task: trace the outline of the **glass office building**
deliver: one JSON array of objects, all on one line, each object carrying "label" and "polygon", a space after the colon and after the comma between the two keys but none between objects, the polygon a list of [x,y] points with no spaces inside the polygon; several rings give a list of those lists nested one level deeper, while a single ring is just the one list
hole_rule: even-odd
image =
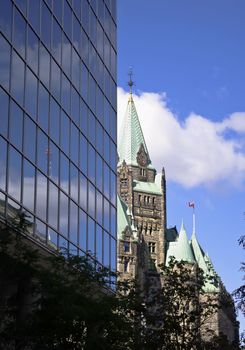
[{"label": "glass office building", "polygon": [[109,266],[113,271],[116,267],[116,164],[117,160],[116,141],[116,0],[0,0],[0,216],[2,221],[10,219],[17,210],[25,211],[31,224],[28,230],[31,238],[52,249],[66,248],[77,254],[89,253],[102,265]]}]

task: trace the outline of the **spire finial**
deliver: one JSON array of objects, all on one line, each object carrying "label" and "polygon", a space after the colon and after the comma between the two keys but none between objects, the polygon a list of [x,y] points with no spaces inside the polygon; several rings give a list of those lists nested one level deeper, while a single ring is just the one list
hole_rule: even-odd
[{"label": "spire finial", "polygon": [[132,80],[133,71],[132,73],[132,67],[130,67],[128,75],[129,75],[129,78],[128,85],[130,89],[130,93],[132,96],[132,88],[134,84],[134,82]]}]

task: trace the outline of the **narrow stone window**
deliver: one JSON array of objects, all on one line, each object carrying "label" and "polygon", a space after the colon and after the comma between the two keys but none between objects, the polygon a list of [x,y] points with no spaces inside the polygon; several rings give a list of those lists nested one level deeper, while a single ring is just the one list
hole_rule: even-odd
[{"label": "narrow stone window", "polygon": [[156,243],[154,242],[149,242],[148,245],[149,253],[156,253]]},{"label": "narrow stone window", "polygon": [[124,252],[129,252],[130,250],[130,243],[128,242],[124,242]]},{"label": "narrow stone window", "polygon": [[156,268],[156,259],[149,259],[148,264],[149,270],[155,270]]},{"label": "narrow stone window", "polygon": [[124,260],[124,272],[128,272],[129,262],[128,260]]}]

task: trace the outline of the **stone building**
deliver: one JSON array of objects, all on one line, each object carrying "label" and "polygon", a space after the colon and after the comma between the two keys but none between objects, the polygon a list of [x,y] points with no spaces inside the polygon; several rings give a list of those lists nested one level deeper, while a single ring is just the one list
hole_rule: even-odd
[{"label": "stone building", "polygon": [[[118,229],[117,266],[121,279],[137,278],[141,285],[146,281],[150,282],[152,288],[160,288],[163,282],[160,276],[159,264],[168,264],[171,255],[178,261],[183,260],[190,264],[195,264],[201,268],[209,281],[204,287],[206,293],[219,300],[220,296],[226,294],[230,298],[214,268],[209,256],[205,254],[197,239],[195,231],[189,241],[183,222],[179,233],[175,227],[167,229],[166,200],[166,180],[164,167],[161,174],[157,174],[156,170],[152,165],[133,99],[132,92],[130,92],[126,111],[122,125],[118,147],[118,165],[117,169],[118,177],[117,183]],[[211,327],[217,335],[225,334],[231,343],[238,337],[238,325],[233,307],[218,310],[208,322]],[[201,331],[205,338],[205,326]]]}]

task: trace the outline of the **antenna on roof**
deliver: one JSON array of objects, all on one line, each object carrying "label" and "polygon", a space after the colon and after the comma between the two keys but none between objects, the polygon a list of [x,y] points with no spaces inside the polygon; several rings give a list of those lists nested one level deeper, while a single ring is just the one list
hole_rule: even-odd
[{"label": "antenna on roof", "polygon": [[128,85],[130,89],[130,94],[132,94],[132,88],[134,84],[134,82],[132,80],[133,70],[132,72],[132,67],[129,68],[129,74],[128,72],[129,78]]}]

